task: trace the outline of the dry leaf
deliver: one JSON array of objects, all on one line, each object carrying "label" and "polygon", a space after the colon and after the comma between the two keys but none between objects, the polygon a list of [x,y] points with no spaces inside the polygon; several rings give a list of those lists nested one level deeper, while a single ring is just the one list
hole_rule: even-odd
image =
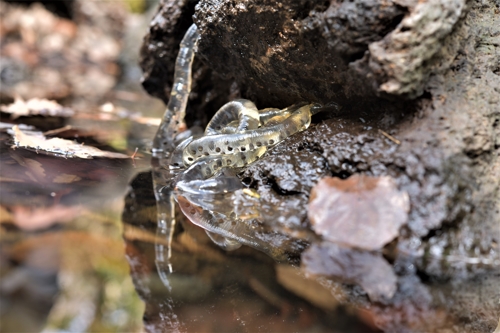
[{"label": "dry leaf", "polygon": [[91,159],[94,157],[117,158],[128,158],[130,157],[124,154],[104,151],[94,147],[76,143],[74,141],[56,138],[47,139],[41,132],[33,131],[23,131],[16,124],[9,132],[14,137],[15,145],[11,148],[24,147],[34,149],[38,151],[43,151],[55,154],[67,158],[76,158]]},{"label": "dry leaf", "polygon": [[380,254],[346,248],[342,247],[330,242],[322,242],[324,243],[311,245],[302,255],[302,268],[309,274],[333,277],[345,282],[358,284],[365,290],[372,301],[377,301],[383,298],[392,298],[397,288],[397,278],[392,268],[389,264]]},{"label": "dry leaf", "polygon": [[399,190],[391,177],[371,177],[360,175],[354,175],[345,180],[328,177],[319,181],[312,190],[308,211],[308,216],[315,232],[330,241],[366,250],[378,250],[398,236],[400,227],[407,222],[409,207],[409,201],[407,193]]},{"label": "dry leaf", "polygon": [[68,117],[73,116],[74,113],[72,109],[64,107],[56,102],[51,100],[35,98],[25,101],[21,98],[16,98],[13,104],[6,105],[0,106],[0,110],[7,113],[10,113],[12,118],[14,119],[21,116],[31,116],[38,115],[49,116]]}]

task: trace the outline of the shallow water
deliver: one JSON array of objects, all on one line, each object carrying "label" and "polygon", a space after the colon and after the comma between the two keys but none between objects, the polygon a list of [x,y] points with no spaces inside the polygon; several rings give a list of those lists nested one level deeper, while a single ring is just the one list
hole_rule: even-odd
[{"label": "shallow water", "polygon": [[[354,310],[336,306],[328,312],[301,299],[282,286],[276,279],[278,267],[274,261],[259,252],[246,248],[227,253],[217,248],[198,227],[190,225],[178,228],[173,246],[173,274],[169,276],[170,291],[162,284],[155,267],[154,249],[156,226],[156,208],[149,169],[149,157],[144,146],[136,159],[67,159],[20,148],[12,149],[12,138],[3,131],[0,136],[1,176],[1,284],[0,320],[2,332],[67,331],[111,332],[156,331],[219,332],[295,331],[312,332],[341,332],[343,327],[359,328],[366,332],[377,331],[361,319]],[[328,297],[332,304],[336,303],[333,297]],[[94,122],[93,131],[99,131]]]},{"label": "shallow water", "polygon": [[[12,149],[12,138],[4,130],[0,135],[1,178],[0,195],[1,212],[0,237],[1,264],[0,300],[1,332],[64,332],[68,331],[89,332],[281,332],[420,332],[424,326],[428,332],[479,332],[473,327],[494,327],[499,307],[490,301],[500,275],[498,269],[490,269],[467,278],[437,280],[415,275],[414,258],[398,259],[393,265],[398,277],[396,294],[392,300],[383,299],[370,303],[362,287],[332,279],[308,277],[297,266],[277,262],[261,252],[245,246],[228,253],[214,245],[201,228],[191,224],[177,211],[178,224],[175,230],[171,262],[174,272],[168,276],[168,286],[161,280],[155,266],[155,243],[166,243],[166,239],[156,238],[156,208],[151,177],[149,148],[156,126],[141,124],[132,119],[104,120],[96,113],[93,117],[85,116],[83,120],[76,116],[70,121],[79,131],[59,135],[71,137],[112,151],[113,143],[105,138],[112,137],[130,155],[138,147],[138,155],[133,159],[67,159],[20,148]],[[376,272],[377,256],[367,256],[369,262],[357,262],[363,271],[363,265]],[[308,258],[308,266],[330,260],[326,257],[317,262]]]},{"label": "shallow water", "polygon": [[[1,253],[0,320],[2,332],[71,331],[135,331],[140,330],[143,305],[135,292],[125,257],[120,216],[123,208],[123,200],[129,181],[135,172],[147,166],[148,158],[136,159],[66,159],[20,148],[12,149],[12,137],[3,131],[0,135],[0,157],[1,183],[0,187],[1,233],[0,249]],[[105,121],[93,122],[92,131],[96,132],[105,127],[116,134]],[[80,139],[83,131],[80,126]]]}]

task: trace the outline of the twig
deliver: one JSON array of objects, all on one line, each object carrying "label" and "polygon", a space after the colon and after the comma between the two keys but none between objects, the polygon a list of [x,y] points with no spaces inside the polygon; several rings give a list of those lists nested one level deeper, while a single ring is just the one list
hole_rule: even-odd
[{"label": "twig", "polygon": [[380,133],[390,140],[399,145],[400,143],[401,145],[401,141],[395,138],[386,132],[380,129],[378,129],[379,134]]},{"label": "twig", "polygon": [[67,125],[61,128],[56,129],[47,131],[43,133],[46,136],[58,134],[62,132],[64,132],[73,128],[71,125]]}]

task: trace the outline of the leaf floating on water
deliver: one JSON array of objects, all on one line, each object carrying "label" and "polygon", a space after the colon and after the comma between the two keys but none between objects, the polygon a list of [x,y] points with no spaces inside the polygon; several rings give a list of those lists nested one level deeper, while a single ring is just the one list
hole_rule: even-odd
[{"label": "leaf floating on water", "polygon": [[35,131],[25,131],[20,129],[16,124],[9,132],[13,137],[16,143],[11,147],[14,148],[21,147],[34,149],[38,152],[47,152],[67,158],[73,158],[92,159],[93,157],[116,158],[130,158],[125,154],[103,151],[95,147],[83,145],[70,140],[67,140],[59,138],[53,138],[47,139],[41,132]]},{"label": "leaf floating on water", "polygon": [[0,110],[7,113],[11,113],[11,118],[15,119],[21,116],[34,116],[39,115],[48,116],[69,117],[74,115],[74,111],[71,109],[63,106],[52,100],[43,99],[35,98],[25,101],[21,98],[16,98],[13,104],[5,105],[0,106]]},{"label": "leaf floating on water", "polygon": [[372,301],[377,301],[383,298],[392,298],[397,288],[397,278],[392,268],[386,260],[379,254],[342,247],[330,242],[323,242],[323,243],[311,245],[302,255],[302,267],[306,273],[317,275],[333,277],[348,283],[354,283],[359,285],[365,290]]},{"label": "leaf floating on water", "polygon": [[399,191],[393,179],[389,177],[371,177],[360,175],[354,175],[345,180],[328,177],[319,181],[312,190],[308,210],[308,216],[315,232],[330,241],[366,250],[378,250],[398,236],[400,227],[407,222],[409,207],[409,201],[407,193],[403,191]]}]

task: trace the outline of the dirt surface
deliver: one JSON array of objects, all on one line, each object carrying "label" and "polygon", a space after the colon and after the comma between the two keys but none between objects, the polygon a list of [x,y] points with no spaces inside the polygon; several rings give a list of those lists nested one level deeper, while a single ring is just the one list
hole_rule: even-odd
[{"label": "dirt surface", "polygon": [[[400,190],[408,192],[411,205],[407,225],[401,229],[399,237],[385,249],[400,280],[393,304],[424,287],[417,281],[477,279],[493,269],[498,273],[499,242],[500,196],[500,5],[494,1],[453,1],[443,2],[389,1],[380,3],[374,1],[346,2],[285,1],[273,6],[263,1],[233,1],[188,2],[184,1],[163,1],[142,48],[142,66],[145,72],[144,85],[149,92],[166,100],[173,75],[173,63],[180,39],[193,18],[201,34],[187,123],[203,123],[225,102],[238,96],[252,99],[260,107],[283,107],[302,100],[325,103],[336,102],[342,106],[342,110],[316,115],[309,129],[282,142],[241,175],[247,185],[262,192],[263,199],[294,214],[285,214],[287,226],[309,227],[306,210],[309,192],[318,179],[326,175],[345,178],[358,173],[374,176],[392,176]],[[480,320],[469,318],[471,332],[493,331],[498,317],[484,315]],[[447,306],[458,313],[472,304],[466,296]],[[493,313],[498,307],[490,297],[483,305]],[[496,293],[487,282],[480,293]],[[462,289],[474,294],[468,281]],[[410,263],[413,269],[400,269]]]}]

